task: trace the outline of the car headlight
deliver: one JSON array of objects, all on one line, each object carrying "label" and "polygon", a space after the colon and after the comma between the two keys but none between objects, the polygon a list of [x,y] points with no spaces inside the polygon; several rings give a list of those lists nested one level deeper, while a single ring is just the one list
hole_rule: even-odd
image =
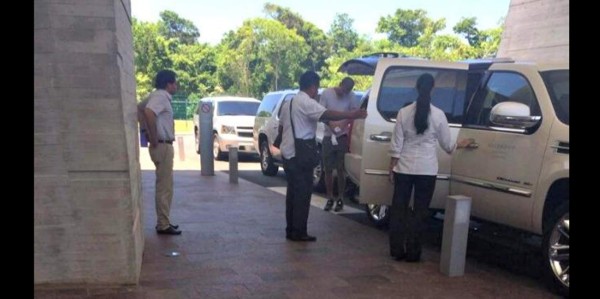
[{"label": "car headlight", "polygon": [[231,126],[222,125],[221,128],[221,134],[235,134],[235,127]]}]

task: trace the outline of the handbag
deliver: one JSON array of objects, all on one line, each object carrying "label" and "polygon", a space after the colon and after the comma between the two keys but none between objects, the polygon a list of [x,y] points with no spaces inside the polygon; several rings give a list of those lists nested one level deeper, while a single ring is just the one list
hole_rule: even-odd
[{"label": "handbag", "polygon": [[295,130],[292,117],[292,109],[293,97],[290,101],[290,120],[293,134],[294,138],[295,154],[299,166],[312,169],[320,164],[320,157],[315,138],[307,139],[302,139],[296,138]]}]

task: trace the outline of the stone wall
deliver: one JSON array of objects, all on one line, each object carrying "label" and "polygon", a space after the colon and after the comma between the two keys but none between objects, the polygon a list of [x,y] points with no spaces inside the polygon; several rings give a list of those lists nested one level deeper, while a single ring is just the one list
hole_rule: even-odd
[{"label": "stone wall", "polygon": [[505,22],[505,27],[498,51],[497,57],[509,57],[518,60],[526,60],[538,62],[568,62],[569,58],[569,0],[511,0],[509,10]]},{"label": "stone wall", "polygon": [[143,235],[139,157],[132,41],[130,0],[35,0],[34,6],[34,284],[134,284],[138,282],[143,250]]}]

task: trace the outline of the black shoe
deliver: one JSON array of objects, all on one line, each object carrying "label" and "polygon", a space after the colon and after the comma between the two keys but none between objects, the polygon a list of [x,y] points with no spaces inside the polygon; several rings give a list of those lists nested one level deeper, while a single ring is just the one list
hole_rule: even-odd
[{"label": "black shoe", "polygon": [[329,199],[326,204],[324,208],[324,211],[330,211],[333,206],[334,202],[334,200],[333,199]]},{"label": "black shoe", "polygon": [[316,241],[316,237],[314,236],[306,235],[302,235],[304,236],[289,236],[289,238],[288,239],[292,241],[307,242],[312,242]]},{"label": "black shoe", "polygon": [[181,231],[176,229],[171,226],[167,227],[169,228],[162,230],[158,230],[157,228],[156,232],[159,234],[175,235],[179,235],[183,232]]},{"label": "black shoe", "polygon": [[336,204],[335,208],[334,209],[335,212],[340,212],[338,211],[342,210],[344,205],[342,200],[340,199],[339,199]]},{"label": "black shoe", "polygon": [[179,225],[175,225],[171,224],[169,225],[175,229],[178,229],[179,227]]}]

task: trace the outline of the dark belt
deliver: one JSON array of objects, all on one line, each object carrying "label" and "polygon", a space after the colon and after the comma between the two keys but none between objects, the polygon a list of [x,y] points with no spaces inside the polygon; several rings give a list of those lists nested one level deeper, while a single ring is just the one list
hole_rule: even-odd
[{"label": "dark belt", "polygon": [[173,144],[173,140],[158,140],[158,143],[165,143],[173,145],[171,144]]}]

